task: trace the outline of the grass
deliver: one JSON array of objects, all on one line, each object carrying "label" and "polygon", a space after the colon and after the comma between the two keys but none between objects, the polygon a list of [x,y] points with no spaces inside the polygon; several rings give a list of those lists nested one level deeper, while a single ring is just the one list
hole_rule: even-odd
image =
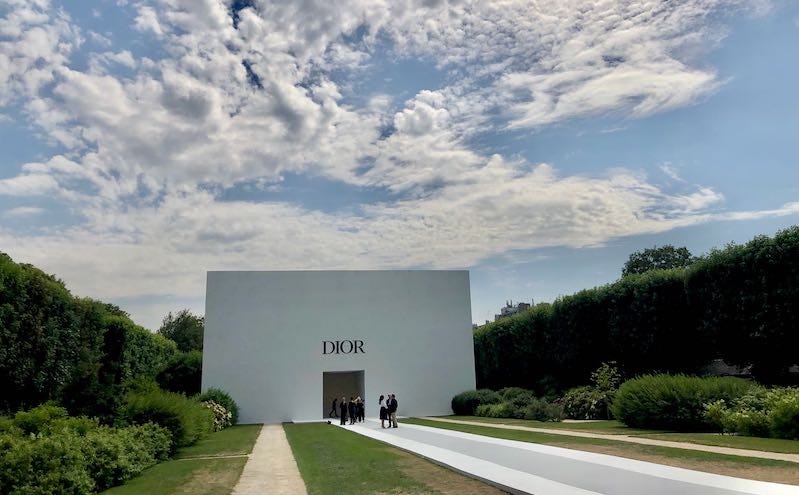
[{"label": "grass", "polygon": [[406,495],[419,494],[501,494],[498,490],[378,441],[326,424],[285,424],[284,428],[300,472],[310,495],[323,495],[393,493]]},{"label": "grass", "polygon": [[682,433],[657,430],[639,429],[626,427],[623,423],[614,420],[579,423],[562,423],[500,418],[488,418],[468,416],[448,416],[441,419],[450,419],[474,421],[490,424],[503,424],[539,428],[580,431],[601,434],[639,436],[643,438],[716,446],[782,453],[799,454],[799,441],[780,439],[752,437],[733,435],[724,435],[713,433]]},{"label": "grass", "polygon": [[799,484],[799,470],[796,463],[775,460],[745,457],[666,447],[653,446],[614,441],[610,435],[606,438],[586,438],[544,433],[493,428],[489,426],[478,426],[449,423],[412,418],[403,421],[408,423],[470,433],[497,438],[543,444],[573,449],[607,454],[719,474],[773,482]]},{"label": "grass", "polygon": [[[200,495],[229,495],[240,476],[247,459],[246,454],[250,452],[260,430],[261,425],[238,425],[210,435],[193,446],[181,449],[175,459],[161,463],[145,471],[139,477],[129,480],[126,484],[104,491],[102,495],[136,495],[140,494],[155,495],[193,494]],[[223,457],[231,455],[240,455],[241,457]]]}]

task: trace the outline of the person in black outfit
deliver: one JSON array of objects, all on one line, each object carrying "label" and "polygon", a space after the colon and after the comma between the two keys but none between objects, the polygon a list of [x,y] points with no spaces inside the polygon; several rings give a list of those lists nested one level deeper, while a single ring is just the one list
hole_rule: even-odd
[{"label": "person in black outfit", "polygon": [[398,408],[398,403],[396,399],[394,394],[391,394],[388,402],[389,420],[389,427],[398,428],[396,417],[396,413]]},{"label": "person in black outfit", "polygon": [[340,422],[341,426],[346,424],[347,412],[347,407],[346,398],[344,397],[343,396],[339,405],[340,409]]},{"label": "person in black outfit", "polygon": [[350,397],[350,400],[348,406],[348,414],[350,419],[350,423],[348,424],[354,424],[356,419],[356,417],[357,411],[356,413],[357,406],[354,400],[354,397]]},{"label": "person in black outfit", "polygon": [[357,407],[358,421],[363,422],[365,418],[365,404],[362,398],[358,396]]},{"label": "person in black outfit", "polygon": [[337,398],[334,398],[332,403],[331,410],[329,414],[329,417],[338,417],[337,408]]},{"label": "person in black outfit", "polygon": [[385,424],[384,423],[387,418],[388,420],[388,415],[386,406],[383,404],[384,398],[383,394],[379,398],[380,412],[381,428],[385,428]]}]

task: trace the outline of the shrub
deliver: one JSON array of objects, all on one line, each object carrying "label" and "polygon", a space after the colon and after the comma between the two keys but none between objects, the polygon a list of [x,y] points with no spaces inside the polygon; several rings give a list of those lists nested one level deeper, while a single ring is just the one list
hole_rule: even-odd
[{"label": "shrub", "polygon": [[482,404],[476,407],[475,416],[497,418],[509,418],[513,417],[514,408],[509,402],[502,402],[501,403],[487,404]]},{"label": "shrub", "polygon": [[152,391],[143,393],[130,393],[127,398],[127,402],[120,412],[120,416],[122,420],[132,424],[144,424],[151,422],[161,426],[170,431],[173,442],[173,449],[194,444],[199,439],[213,430],[213,413],[208,409],[202,406],[198,401],[186,398],[184,395],[171,392],[159,391]]},{"label": "shrub", "polygon": [[13,421],[14,426],[20,429],[26,434],[31,434],[35,435],[41,432],[47,424],[56,419],[62,419],[68,416],[66,409],[62,407],[51,404],[43,404],[26,411],[20,411],[15,414]]},{"label": "shrub", "polygon": [[719,430],[726,433],[733,433],[750,436],[771,437],[789,439],[799,439],[799,388],[781,388],[767,389],[763,387],[753,387],[747,394],[734,400],[729,404],[723,400],[718,400],[706,404],[705,418]]},{"label": "shrub", "polygon": [[547,421],[560,422],[564,417],[564,411],[562,406],[558,404],[548,402],[543,399],[533,399],[533,401],[528,404],[524,410],[523,419],[542,421]]},{"label": "shrub", "polygon": [[506,387],[498,390],[499,395],[501,396],[503,400],[512,400],[517,397],[523,395],[532,395],[532,392],[527,389],[519,387]]},{"label": "shrub", "polygon": [[744,395],[752,386],[751,382],[736,378],[704,378],[681,375],[646,375],[626,382],[619,388],[612,406],[612,411],[617,418],[629,427],[662,429],[682,431],[700,431],[712,428],[705,415],[705,404],[719,399],[729,402]]},{"label": "shrub", "polygon": [[605,395],[591,386],[585,386],[569,389],[559,401],[563,407],[565,415],[570,418],[577,419],[607,419],[606,414],[608,405],[605,399]]},{"label": "shrub", "polygon": [[213,401],[210,400],[201,402],[202,405],[210,410],[214,416],[213,431],[219,431],[232,425],[231,418],[232,420],[232,414],[223,406]]},{"label": "shrub", "polygon": [[181,393],[191,396],[199,393],[201,386],[202,362],[202,352],[198,351],[192,351],[178,353],[171,358],[165,368],[157,375],[156,380],[163,389],[173,392]]},{"label": "shrub", "polygon": [[502,399],[500,395],[496,392],[488,389],[478,389],[480,390],[462,392],[454,397],[451,402],[451,406],[455,415],[475,415],[477,407],[484,404],[494,404],[499,403]]},{"label": "shrub", "polygon": [[212,401],[224,407],[232,415],[231,420],[231,424],[235,425],[238,421],[238,407],[236,403],[228,393],[218,388],[209,388],[207,391],[199,395],[198,400],[202,402],[208,401]]},{"label": "shrub", "polygon": [[83,454],[80,448],[80,437],[72,433],[63,433],[55,435],[39,437],[18,437],[10,435],[0,435],[0,492],[30,495],[83,495],[93,493],[95,484],[86,468]]}]

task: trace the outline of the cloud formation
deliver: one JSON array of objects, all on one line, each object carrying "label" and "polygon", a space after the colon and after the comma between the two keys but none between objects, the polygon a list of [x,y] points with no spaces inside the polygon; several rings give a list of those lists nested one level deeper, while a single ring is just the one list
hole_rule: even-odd
[{"label": "cloud formation", "polygon": [[[84,70],[70,60],[83,43],[83,30],[68,14],[45,1],[11,0],[0,23],[0,106],[23,105],[26,122],[64,150],[43,161],[23,164],[0,182],[0,196],[54,198],[79,216],[79,223],[43,231],[13,231],[0,224],[0,243],[13,254],[58,273],[79,293],[116,298],[150,295],[200,297],[206,269],[465,267],[502,252],[553,246],[597,246],[617,237],[658,232],[715,219],[781,215],[796,205],[768,212],[723,213],[723,196],[711,187],[658,184],[636,170],[612,170],[602,174],[571,176],[559,174],[557,164],[535,163],[474,149],[469,140],[487,132],[514,129],[530,132],[565,121],[610,113],[634,119],[696,103],[723,84],[701,56],[723,38],[723,26],[711,19],[721,12],[742,12],[750,6],[741,0],[655,0],[608,2],[575,0],[478,2],[360,0],[280,2],[224,2],[220,0],[141,0],[133,3],[132,32],[162,47],[158,55],[113,47],[90,30]],[[337,182],[350,188],[386,191],[384,198],[341,211],[319,211],[294,202],[226,200],[224,193],[241,184],[276,183],[287,173]],[[447,75],[445,86],[424,89],[401,102],[388,94],[354,95],[345,75],[371,70],[382,59],[424,59]],[[40,214],[35,206],[8,211],[6,218]]]}]

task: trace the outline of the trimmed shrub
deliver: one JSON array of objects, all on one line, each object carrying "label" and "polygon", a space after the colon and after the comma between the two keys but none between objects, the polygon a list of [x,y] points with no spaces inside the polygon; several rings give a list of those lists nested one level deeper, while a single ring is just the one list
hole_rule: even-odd
[{"label": "trimmed shrub", "polygon": [[154,423],[163,427],[171,432],[173,443],[172,450],[194,444],[197,440],[213,431],[214,416],[210,410],[202,406],[198,401],[186,398],[184,395],[171,392],[159,391],[152,391],[143,393],[132,393],[128,395],[127,402],[121,410],[120,415],[122,420],[132,424],[139,424]]},{"label": "trimmed shrub", "polygon": [[524,410],[523,419],[542,421],[560,422],[565,417],[563,408],[561,405],[554,403],[550,403],[542,399],[535,399],[527,405]]},{"label": "trimmed shrub", "polygon": [[454,397],[451,402],[451,406],[455,415],[475,415],[477,407],[484,404],[495,404],[500,402],[502,398],[497,392],[487,389],[480,389],[478,390],[462,392]]},{"label": "trimmed shrub", "polygon": [[512,400],[519,396],[526,395],[533,395],[531,391],[527,389],[519,387],[507,387],[501,389],[497,391],[499,393],[503,400]]},{"label": "trimmed shrub", "polygon": [[686,431],[700,431],[713,429],[705,415],[705,404],[717,400],[732,401],[742,396],[752,387],[752,383],[746,380],[728,377],[720,378],[704,378],[681,375],[667,375],[647,375],[627,381],[618,389],[612,407],[615,417],[630,427]]},{"label": "trimmed shrub", "polygon": [[218,388],[210,388],[206,391],[198,396],[198,400],[202,402],[212,401],[224,407],[227,411],[231,413],[231,424],[235,425],[238,421],[238,407],[236,403],[228,393]]},{"label": "trimmed shrub", "polygon": [[157,375],[156,380],[161,387],[166,390],[191,396],[199,393],[201,386],[202,362],[202,352],[198,351],[191,351],[189,352],[182,352],[177,354],[171,358],[165,368]]}]

